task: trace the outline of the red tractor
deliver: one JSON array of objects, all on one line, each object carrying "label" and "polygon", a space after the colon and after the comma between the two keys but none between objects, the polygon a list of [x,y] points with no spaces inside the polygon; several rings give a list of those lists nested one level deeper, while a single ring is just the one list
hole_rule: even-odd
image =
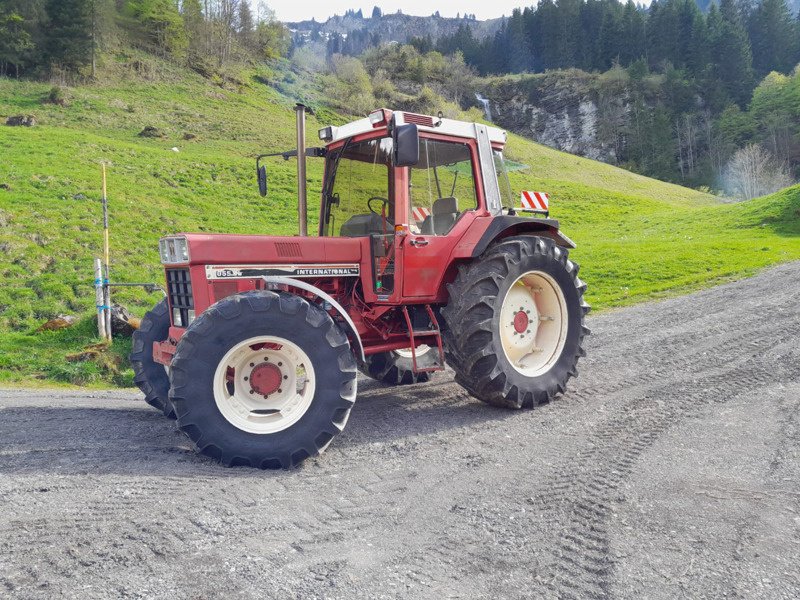
[{"label": "red tractor", "polygon": [[[345,425],[357,394],[357,371],[391,386],[424,382],[448,363],[458,383],[482,402],[506,408],[534,407],[564,392],[583,350],[586,287],[567,253],[575,245],[559,231],[558,221],[515,207],[503,157],[506,133],[494,127],[381,108],[362,120],[318,132],[325,147],[305,149],[305,106],[297,105],[298,149],[279,154],[286,159],[297,156],[300,236],[177,234],[159,240],[169,296],[147,314],[134,338],[132,360],[138,384],[149,403],[175,419],[200,452],[227,464],[286,469],[322,452]],[[306,236],[306,156],[324,159],[324,177],[318,236]],[[267,195],[267,175],[263,155],[256,162],[261,195]]]}]

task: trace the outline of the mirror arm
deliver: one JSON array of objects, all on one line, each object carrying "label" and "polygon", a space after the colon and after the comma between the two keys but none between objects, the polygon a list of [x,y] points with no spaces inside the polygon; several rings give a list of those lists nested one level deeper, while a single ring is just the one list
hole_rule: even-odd
[{"label": "mirror arm", "polygon": [[[297,149],[293,149],[282,152],[263,154],[256,156],[257,166],[260,166],[260,162],[263,158],[280,156],[286,161],[293,157],[297,156]],[[306,149],[306,157],[325,157],[327,154],[327,149],[323,147],[310,147]]]}]

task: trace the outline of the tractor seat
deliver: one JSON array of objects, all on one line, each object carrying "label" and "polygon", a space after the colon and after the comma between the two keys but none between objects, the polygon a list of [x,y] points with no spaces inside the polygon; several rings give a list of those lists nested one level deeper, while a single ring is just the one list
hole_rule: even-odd
[{"label": "tractor seat", "polygon": [[340,232],[340,236],[345,237],[361,237],[368,236],[372,234],[383,234],[383,222],[380,216],[373,213],[357,214],[351,217],[341,225]]},{"label": "tractor seat", "polygon": [[444,235],[451,229],[459,217],[458,204],[457,199],[453,197],[438,198],[432,205],[431,215],[427,216],[420,226],[421,233],[431,235]]}]

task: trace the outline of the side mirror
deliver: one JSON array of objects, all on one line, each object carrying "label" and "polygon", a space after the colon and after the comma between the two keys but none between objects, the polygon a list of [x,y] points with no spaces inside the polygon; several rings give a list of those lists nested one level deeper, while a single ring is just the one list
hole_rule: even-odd
[{"label": "side mirror", "polygon": [[259,192],[262,197],[266,197],[267,193],[267,177],[266,166],[260,164],[257,168],[257,178],[258,182]]},{"label": "side mirror", "polygon": [[397,167],[413,166],[417,164],[419,160],[419,138],[418,129],[416,124],[406,124],[393,127],[392,135],[393,141],[393,164]]}]

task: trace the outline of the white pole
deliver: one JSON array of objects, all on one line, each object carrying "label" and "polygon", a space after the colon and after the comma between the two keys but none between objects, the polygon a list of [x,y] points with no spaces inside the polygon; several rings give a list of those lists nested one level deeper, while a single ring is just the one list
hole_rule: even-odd
[{"label": "white pole", "polygon": [[102,340],[106,340],[105,315],[103,307],[105,307],[102,262],[100,258],[94,258],[94,273],[96,296],[96,298],[98,334]]},{"label": "white pole", "polygon": [[109,282],[109,233],[108,208],[106,178],[106,166],[104,162],[102,165],[103,190],[102,197],[104,236],[104,309],[103,315],[105,322],[105,338],[108,342],[112,340],[111,313],[111,302]]}]

